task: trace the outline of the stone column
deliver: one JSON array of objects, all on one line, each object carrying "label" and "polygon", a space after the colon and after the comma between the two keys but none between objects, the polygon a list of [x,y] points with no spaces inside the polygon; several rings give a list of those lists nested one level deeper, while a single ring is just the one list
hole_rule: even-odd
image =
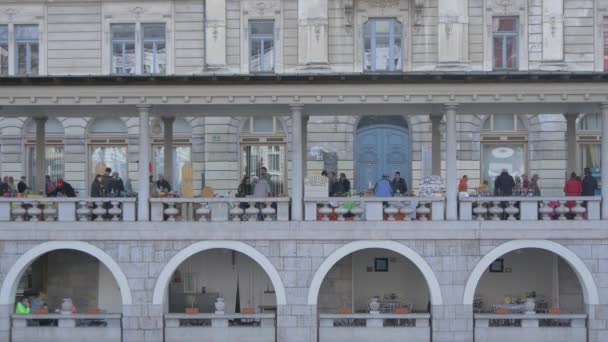
[{"label": "stone column", "polygon": [[603,184],[601,188],[601,194],[603,199],[602,204],[602,220],[608,220],[608,152],[608,103],[602,103],[601,107],[602,113],[602,119],[601,146],[601,179]]},{"label": "stone column", "polygon": [[446,128],[446,220],[457,220],[457,158],[456,154],[457,149],[456,130],[456,118],[457,104],[445,104]]},{"label": "stone column", "polygon": [[303,133],[303,117],[302,113],[303,109],[303,105],[291,105],[290,107],[292,119],[292,173],[291,178],[292,182],[291,207],[291,220],[296,221],[301,221],[303,218]]},{"label": "stone column", "polygon": [[568,113],[563,115],[565,116],[567,123],[567,131],[566,129],[567,144],[566,149],[567,153],[566,176],[565,174],[566,180],[571,172],[579,172],[577,162],[577,153],[576,130],[576,120],[578,116],[578,113]]},{"label": "stone column", "polygon": [[210,70],[214,70],[226,68],[226,0],[206,0],[205,17],[206,22],[205,25],[205,55],[206,69]]},{"label": "stone column", "polygon": [[163,174],[166,180],[171,184],[172,188],[176,185],[173,182],[173,144],[173,125],[175,118],[173,117],[163,117],[164,133],[164,159]]},{"label": "stone column", "polygon": [[431,122],[432,138],[432,147],[431,145],[432,153],[432,175],[441,175],[441,137],[440,126],[442,115],[430,115]]},{"label": "stone column", "polygon": [[34,118],[36,126],[36,142],[35,155],[36,159],[35,186],[34,192],[38,194],[41,190],[44,194],[46,189],[45,182],[45,173],[46,169],[45,164],[46,160],[45,129],[46,117],[38,117]]},{"label": "stone column", "polygon": [[140,128],[139,137],[139,151],[138,174],[138,221],[149,221],[149,198],[150,200],[149,183],[150,148],[149,117],[151,109],[151,105],[138,105],[137,109],[139,113],[139,124]]},{"label": "stone column", "polygon": [[328,0],[298,0],[298,65],[308,68],[328,68]]},{"label": "stone column", "polygon": [[468,0],[461,0],[457,1],[449,0],[438,0],[438,68],[464,68],[468,62],[468,20]]}]

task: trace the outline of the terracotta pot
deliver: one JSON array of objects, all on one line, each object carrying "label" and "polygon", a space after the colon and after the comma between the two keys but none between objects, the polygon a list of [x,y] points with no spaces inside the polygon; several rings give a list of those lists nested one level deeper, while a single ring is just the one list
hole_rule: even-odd
[{"label": "terracotta pot", "polygon": [[44,314],[48,314],[49,313],[48,308],[40,308],[36,310],[35,309],[34,314],[40,315]]},{"label": "terracotta pot", "polygon": [[95,315],[102,313],[100,309],[93,308],[95,309],[88,309],[86,310],[86,314]]},{"label": "terracotta pot", "polygon": [[394,313],[395,314],[408,314],[410,313],[410,309],[408,308],[402,307],[404,308],[395,308]]},{"label": "terracotta pot", "polygon": [[199,308],[186,308],[185,310],[186,314],[192,314],[190,315],[197,314],[199,313]]},{"label": "terracotta pot", "polygon": [[559,308],[550,308],[548,311],[549,314],[561,314],[561,309]]}]

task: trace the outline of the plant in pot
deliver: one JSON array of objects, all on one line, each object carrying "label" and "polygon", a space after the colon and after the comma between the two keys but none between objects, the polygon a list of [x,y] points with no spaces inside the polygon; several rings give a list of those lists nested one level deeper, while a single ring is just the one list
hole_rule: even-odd
[{"label": "plant in pot", "polygon": [[198,314],[199,312],[199,308],[197,307],[195,307],[196,302],[196,298],[195,295],[192,294],[187,296],[187,299],[190,304],[190,307],[187,307],[185,310],[186,314]]}]

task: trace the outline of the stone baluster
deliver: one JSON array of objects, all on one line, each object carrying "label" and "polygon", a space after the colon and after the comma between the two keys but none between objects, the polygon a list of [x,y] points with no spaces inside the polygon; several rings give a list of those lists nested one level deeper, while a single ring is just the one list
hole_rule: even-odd
[{"label": "stone baluster", "polygon": [[76,211],[77,217],[78,215],[78,220],[82,222],[88,221],[90,220],[91,210],[89,207],[88,202],[84,201],[80,201],[78,209]]},{"label": "stone baluster", "polygon": [[46,202],[45,204],[44,202],[44,208],[42,212],[44,221],[53,221],[56,219],[57,213],[57,208],[55,208],[54,203],[50,202]]},{"label": "stone baluster", "polygon": [[508,208],[507,206],[504,210],[504,212],[508,215],[507,220],[517,220],[516,216],[519,212],[519,210],[515,205],[516,202],[512,201],[509,201],[508,204]]},{"label": "stone baluster", "polygon": [[360,221],[362,220],[362,216],[365,211],[364,210],[360,204],[356,202],[354,202],[353,207],[350,211],[351,214],[354,215],[353,218],[354,221]]},{"label": "stone baluster", "polygon": [[389,202],[389,206],[385,208],[384,209],[384,214],[388,215],[387,220],[390,221],[395,221],[395,213],[396,215],[399,211],[398,208],[394,207],[393,202]]},{"label": "stone baluster", "polygon": [[400,213],[404,215],[403,221],[410,221],[411,219],[411,215],[414,211],[414,209],[412,207],[412,202],[408,201],[406,201],[403,206],[399,210]]},{"label": "stone baluster", "polygon": [[245,212],[247,220],[248,221],[258,221],[258,215],[260,211],[256,206],[256,202],[250,202],[249,204],[249,208],[246,209]]},{"label": "stone baluster", "polygon": [[551,214],[555,213],[554,212],[554,209],[550,206],[549,205],[549,201],[540,201],[538,210],[541,216],[541,220],[551,220]]},{"label": "stone baluster", "polygon": [[427,215],[431,213],[431,209],[427,207],[428,202],[423,201],[422,200],[416,210],[416,212],[418,215],[418,220],[422,221],[426,221],[428,220]]},{"label": "stone baluster", "polygon": [[40,221],[40,218],[42,214],[42,210],[39,207],[39,203],[37,202],[32,202],[30,207],[27,209],[27,213],[30,217],[30,221],[35,222]]},{"label": "stone baluster", "polygon": [[[211,211],[207,205],[206,203],[201,203],[200,207],[196,209],[195,214],[196,217],[198,217],[198,221],[201,222],[205,222],[209,221],[209,217],[211,213]],[[239,208],[238,207],[238,203],[235,203],[235,207]],[[242,208],[241,211],[242,213]]]},{"label": "stone baluster", "polygon": [[164,214],[167,215],[167,220],[165,221],[174,222],[176,221],[176,216],[178,215],[179,211],[175,206],[175,203],[171,202],[169,202],[167,203],[168,207],[164,210]]},{"label": "stone baluster", "polygon": [[558,201],[559,205],[554,209],[555,212],[558,216],[558,220],[567,220],[566,214],[570,212],[570,209],[564,205],[566,201]]},{"label": "stone baluster", "polygon": [[24,219],[25,215],[27,214],[27,210],[23,207],[23,203],[21,202],[11,202],[11,206],[12,208],[11,210],[14,217],[14,221],[20,222],[25,220]]},{"label": "stone baluster", "polygon": [[321,220],[324,221],[329,221],[329,215],[333,212],[332,208],[329,207],[328,203],[323,203],[323,206],[318,210],[321,215]]},{"label": "stone baluster", "polygon": [[274,208],[272,207],[272,203],[268,202],[263,203],[264,207],[262,208],[261,212],[264,218],[264,221],[271,221],[273,220],[272,217],[275,213],[276,212]]},{"label": "stone baluster", "polygon": [[120,221],[121,217],[120,217],[122,213],[122,209],[120,207],[120,202],[116,201],[113,201],[109,203],[111,203],[111,207],[108,210],[108,215],[109,213],[112,217],[111,220],[114,221]]},{"label": "stone baluster", "polygon": [[498,201],[493,201],[489,203],[491,203],[491,207],[490,207],[486,210],[488,211],[490,215],[490,219],[495,221],[503,219],[501,217],[503,213],[503,208],[501,207],[501,203]]},{"label": "stone baluster", "polygon": [[104,209],[103,206],[103,202],[99,201],[98,201],[94,203],[96,207],[93,209],[92,214],[96,216],[97,217],[93,220],[96,221],[104,221],[104,217],[103,217],[106,213],[105,207]]},{"label": "stone baluster", "polygon": [[581,205],[582,203],[582,201],[578,201],[577,199],[576,204],[573,208],[571,208],[570,210],[574,215],[575,213],[574,220],[584,220],[584,215],[586,212],[586,208]]},{"label": "stone baluster", "polygon": [[350,211],[344,207],[344,203],[342,202],[340,202],[338,207],[334,209],[334,211],[337,215],[337,220],[340,221],[344,221],[345,219],[344,215],[348,213]]},{"label": "stone baluster", "polygon": [[476,202],[477,206],[473,208],[473,212],[476,216],[476,219],[479,221],[483,221],[485,220],[484,216],[488,211],[489,210],[485,207],[485,203],[481,201],[478,201]]},{"label": "stone baluster", "polygon": [[240,203],[239,202],[235,202],[232,207],[229,211],[229,215],[231,216],[231,220],[234,222],[240,222],[241,220],[242,214],[243,216],[244,210],[240,207]]}]

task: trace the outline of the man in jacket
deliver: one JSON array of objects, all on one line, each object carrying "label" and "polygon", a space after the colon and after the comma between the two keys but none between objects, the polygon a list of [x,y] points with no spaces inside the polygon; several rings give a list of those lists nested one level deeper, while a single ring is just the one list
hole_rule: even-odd
[{"label": "man in jacket", "polygon": [[503,169],[501,173],[497,178],[495,182],[495,192],[498,191],[498,195],[503,196],[512,196],[513,192],[513,187],[515,186],[515,182],[512,176],[508,173],[506,169]]},{"label": "man in jacket", "polygon": [[596,190],[598,186],[597,181],[597,179],[591,175],[591,171],[590,168],[585,168],[584,171],[584,177],[582,181],[582,196],[594,196]]},{"label": "man in jacket", "polygon": [[18,192],[22,194],[28,189],[27,185],[25,181],[26,181],[26,177],[24,176],[22,176],[17,186]]},{"label": "man in jacket", "polygon": [[74,188],[67,182],[66,182],[62,179],[58,179],[57,182],[57,188],[47,195],[50,197],[56,197],[60,195],[66,197],[76,197],[76,194]]},{"label": "man in jacket", "polygon": [[407,192],[408,188],[405,179],[401,178],[400,173],[399,171],[396,171],[394,177],[394,178],[391,183],[391,186],[393,194],[405,195]]}]

